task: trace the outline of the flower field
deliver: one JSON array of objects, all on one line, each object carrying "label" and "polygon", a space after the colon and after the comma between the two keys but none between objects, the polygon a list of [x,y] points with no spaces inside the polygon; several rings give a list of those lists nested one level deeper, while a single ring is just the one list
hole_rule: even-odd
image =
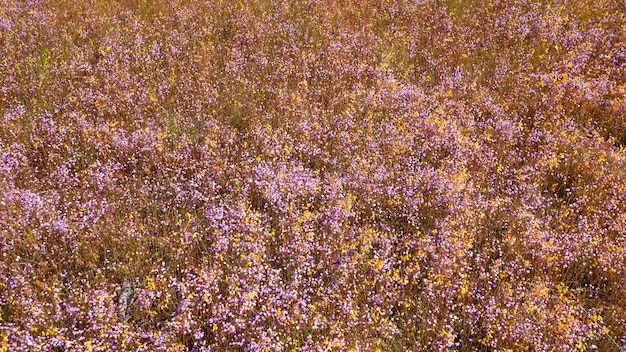
[{"label": "flower field", "polygon": [[540,1],[532,0],[136,0],[0,0],[0,351],[625,351],[626,343],[626,2],[619,0]]}]

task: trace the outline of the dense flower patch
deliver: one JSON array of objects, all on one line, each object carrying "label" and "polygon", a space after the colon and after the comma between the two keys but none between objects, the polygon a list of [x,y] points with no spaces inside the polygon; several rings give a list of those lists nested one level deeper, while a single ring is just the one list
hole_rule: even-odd
[{"label": "dense flower patch", "polygon": [[549,1],[413,0],[140,1],[0,0],[0,351],[182,351],[186,350],[491,351],[621,351],[626,345],[626,2],[614,0]]}]

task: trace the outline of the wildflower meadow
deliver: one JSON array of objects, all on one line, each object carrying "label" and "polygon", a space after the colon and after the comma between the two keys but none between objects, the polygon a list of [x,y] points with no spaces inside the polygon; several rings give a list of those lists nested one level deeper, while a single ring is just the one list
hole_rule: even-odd
[{"label": "wildflower meadow", "polygon": [[626,1],[615,0],[0,0],[0,351],[626,351]]}]

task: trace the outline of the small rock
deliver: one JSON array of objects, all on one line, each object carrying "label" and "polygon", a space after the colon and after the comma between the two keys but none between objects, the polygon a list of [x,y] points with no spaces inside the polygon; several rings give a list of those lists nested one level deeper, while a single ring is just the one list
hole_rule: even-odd
[{"label": "small rock", "polygon": [[127,322],[130,318],[130,313],[129,308],[136,298],[136,296],[133,285],[129,282],[125,281],[122,286],[122,291],[118,299],[117,306],[118,312],[118,316],[121,321]]}]

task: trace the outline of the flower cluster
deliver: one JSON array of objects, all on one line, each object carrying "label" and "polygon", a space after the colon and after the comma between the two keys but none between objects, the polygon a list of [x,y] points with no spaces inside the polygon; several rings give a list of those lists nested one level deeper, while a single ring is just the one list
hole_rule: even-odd
[{"label": "flower cluster", "polygon": [[282,0],[0,1],[0,351],[287,351],[374,351],[378,350],[457,351],[617,351],[626,349],[626,15],[623,1],[445,0]]}]

